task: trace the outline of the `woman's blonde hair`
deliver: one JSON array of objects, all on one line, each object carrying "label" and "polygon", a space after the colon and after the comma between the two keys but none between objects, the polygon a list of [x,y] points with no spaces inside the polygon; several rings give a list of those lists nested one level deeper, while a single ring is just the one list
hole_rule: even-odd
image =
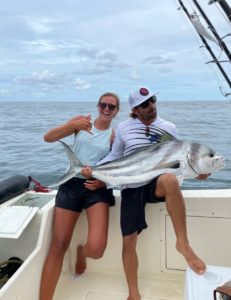
[{"label": "woman's blonde hair", "polygon": [[105,92],[107,93],[102,94],[99,99],[98,102],[97,107],[101,102],[102,98],[109,96],[114,98],[115,99],[117,103],[116,104],[118,111],[120,107],[120,100],[118,96],[114,93],[109,92]]}]

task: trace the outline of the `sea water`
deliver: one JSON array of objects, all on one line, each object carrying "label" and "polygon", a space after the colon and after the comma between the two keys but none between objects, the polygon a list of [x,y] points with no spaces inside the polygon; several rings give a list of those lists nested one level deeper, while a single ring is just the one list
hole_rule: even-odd
[{"label": "sea water", "polygon": [[[64,172],[68,164],[68,160],[61,144],[57,142],[55,143],[48,143],[44,142],[43,137],[46,131],[63,123],[74,116],[79,115],[86,115],[90,113],[94,118],[97,114],[96,102],[0,102],[0,180],[16,174],[30,175],[44,185],[48,185],[56,181]],[[200,142],[209,146],[220,153],[224,156],[226,165],[224,169],[215,173],[205,181],[193,180],[185,180],[181,188],[185,189],[226,189],[231,188],[231,136],[230,132],[231,124],[231,101],[209,102],[194,101],[164,102],[157,102],[158,114],[162,117],[175,123],[177,127],[180,139],[186,139]],[[130,110],[126,102],[121,102],[121,110],[113,122],[114,128],[120,122],[128,118]],[[72,137],[69,137],[64,140],[71,146],[73,142]]]}]

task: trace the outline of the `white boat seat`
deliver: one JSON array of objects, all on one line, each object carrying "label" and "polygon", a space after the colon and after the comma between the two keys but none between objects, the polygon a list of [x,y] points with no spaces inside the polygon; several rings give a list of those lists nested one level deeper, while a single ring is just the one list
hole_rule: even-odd
[{"label": "white boat seat", "polygon": [[0,209],[0,238],[7,238],[18,239],[29,223],[35,215],[39,208],[38,207],[16,206],[5,206],[1,208]]}]

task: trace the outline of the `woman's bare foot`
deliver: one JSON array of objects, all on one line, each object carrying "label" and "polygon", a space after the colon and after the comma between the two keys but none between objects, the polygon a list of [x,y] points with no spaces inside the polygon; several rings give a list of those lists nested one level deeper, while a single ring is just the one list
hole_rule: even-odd
[{"label": "woman's bare foot", "polygon": [[141,300],[140,295],[137,299],[137,297],[133,298],[135,297],[130,297],[130,296],[126,299],[129,300]]},{"label": "woman's bare foot", "polygon": [[184,257],[189,265],[193,271],[199,275],[200,275],[204,274],[206,270],[206,266],[204,262],[197,256],[193,250],[188,244],[184,245],[183,244],[177,243],[176,248]]},{"label": "woman's bare foot", "polygon": [[141,300],[141,297],[139,292],[137,288],[136,287],[134,291],[130,291],[129,294],[128,298],[126,299],[129,300]]},{"label": "woman's bare foot", "polygon": [[75,267],[75,271],[76,275],[80,275],[85,272],[86,266],[86,258],[82,252],[83,252],[83,246],[81,245],[80,244],[77,248],[77,258]]},{"label": "woman's bare foot", "polygon": [[135,297],[130,297],[130,296],[126,299],[129,300],[141,300],[141,299],[140,295],[137,299],[137,297],[133,298]]}]

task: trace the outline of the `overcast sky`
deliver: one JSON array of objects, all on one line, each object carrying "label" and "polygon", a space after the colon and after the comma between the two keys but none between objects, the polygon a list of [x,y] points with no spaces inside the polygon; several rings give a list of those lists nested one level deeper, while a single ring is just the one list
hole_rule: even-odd
[{"label": "overcast sky", "polygon": [[[204,63],[210,59],[205,50],[200,49],[201,42],[191,24],[182,10],[177,10],[179,3],[175,0],[119,0],[115,1],[101,0],[9,0],[1,1],[0,14],[0,34],[1,38],[0,49],[0,101],[12,101],[16,100],[31,101],[71,101],[75,100],[96,101],[101,93],[108,91],[116,92],[124,102],[130,91],[135,88],[142,85],[148,86],[155,91],[161,100],[223,100],[219,87],[222,83],[220,75],[215,66]],[[222,15],[215,4],[208,6],[208,0],[197,0],[210,15],[212,23],[217,26],[222,37],[230,31],[230,24]],[[184,1],[190,13],[194,10],[189,0]],[[221,52],[214,42],[209,42],[215,48],[216,54]],[[224,92],[229,91],[225,82],[222,86]],[[226,39],[230,46],[231,36]],[[231,69],[227,70],[231,76]]]}]

